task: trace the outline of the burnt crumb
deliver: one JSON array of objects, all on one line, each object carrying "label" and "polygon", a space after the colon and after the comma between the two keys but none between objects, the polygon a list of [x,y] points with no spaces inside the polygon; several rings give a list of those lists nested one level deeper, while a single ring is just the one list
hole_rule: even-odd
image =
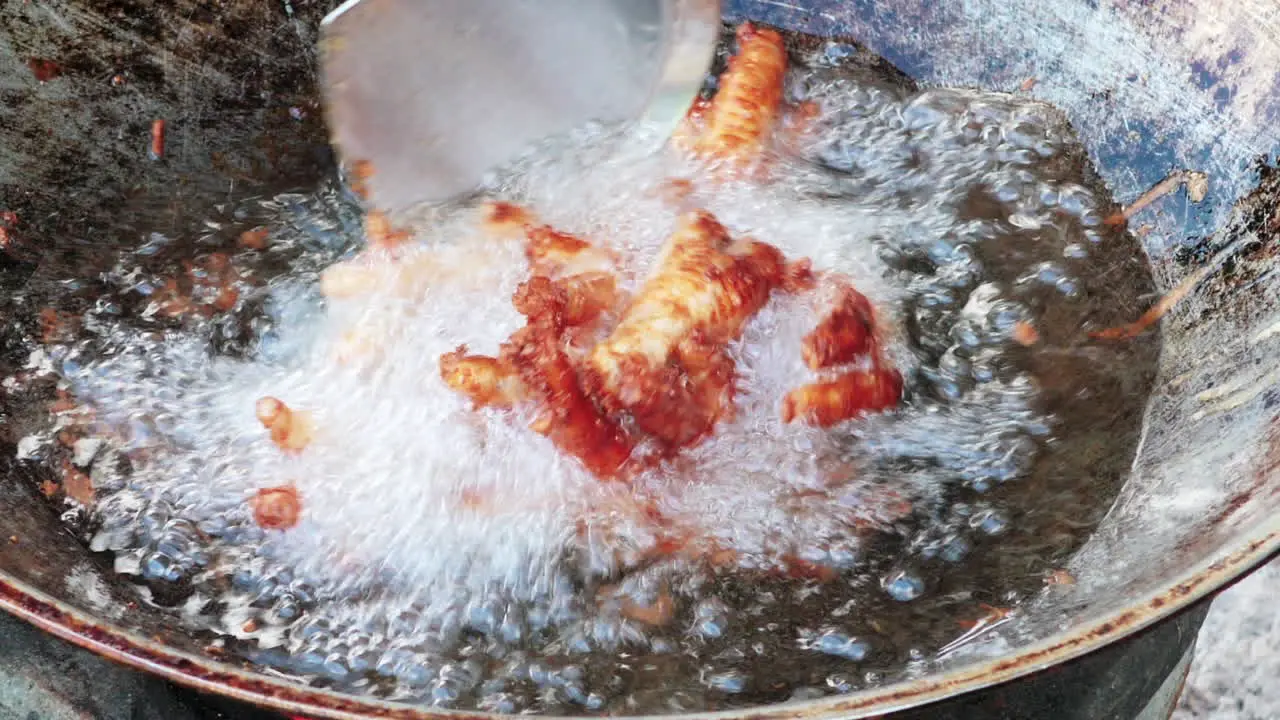
[{"label": "burnt crumb", "polygon": [[27,60],[27,66],[35,77],[41,83],[48,82],[59,77],[62,73],[62,67],[54,61],[42,58],[32,58]]}]

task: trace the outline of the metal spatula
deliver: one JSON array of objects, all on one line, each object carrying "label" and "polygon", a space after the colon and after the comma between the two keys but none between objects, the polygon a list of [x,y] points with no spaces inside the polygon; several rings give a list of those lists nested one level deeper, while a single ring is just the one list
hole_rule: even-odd
[{"label": "metal spatula", "polygon": [[443,200],[474,189],[486,171],[511,159],[534,142],[593,121],[613,122],[644,118],[674,126],[693,100],[711,63],[720,20],[719,0],[351,0],[330,14],[323,24],[322,53],[323,91],[331,137],[345,165],[367,160],[374,173],[367,185],[373,205],[393,212],[419,202]]}]

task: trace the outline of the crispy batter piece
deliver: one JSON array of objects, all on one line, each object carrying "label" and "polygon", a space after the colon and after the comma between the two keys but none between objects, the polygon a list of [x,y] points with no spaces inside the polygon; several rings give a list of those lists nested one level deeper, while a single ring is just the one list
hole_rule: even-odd
[{"label": "crispy batter piece", "polygon": [[800,419],[810,424],[825,427],[871,412],[892,408],[898,404],[902,390],[902,377],[896,370],[882,368],[876,368],[868,371],[858,370],[845,373],[832,380],[802,386],[790,392],[783,401],[782,418],[785,423]]},{"label": "crispy batter piece", "polygon": [[721,75],[719,89],[707,108],[695,106],[691,113],[693,126],[702,125],[701,130],[691,144],[693,153],[703,157],[738,161],[754,159],[769,136],[780,112],[787,59],[783,39],[775,30],[758,28],[751,23],[744,23],[737,30],[738,53],[730,59],[727,70]]}]

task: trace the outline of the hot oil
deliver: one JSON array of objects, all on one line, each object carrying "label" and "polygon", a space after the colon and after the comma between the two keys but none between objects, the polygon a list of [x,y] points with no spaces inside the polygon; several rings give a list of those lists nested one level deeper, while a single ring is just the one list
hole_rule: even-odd
[{"label": "hot oil", "polygon": [[[117,570],[142,580],[152,600],[173,605],[191,627],[214,631],[237,653],[329,686],[444,706],[565,713],[602,710],[633,713],[723,708],[855,690],[921,672],[974,622],[1016,607],[1081,543],[1109,506],[1133,453],[1158,347],[1151,339],[1111,345],[1090,340],[1088,332],[1130,321],[1152,288],[1136,242],[1102,222],[1111,209],[1058,112],[1011,96],[952,90],[919,91],[848,63],[840,45],[824,45],[788,78],[791,98],[821,103],[817,135],[776,151],[769,182],[698,182],[691,201],[711,211],[737,236],[752,236],[847,277],[878,306],[891,355],[908,379],[903,407],[825,431],[780,422],[781,396],[812,377],[799,359],[800,340],[823,311],[809,298],[774,298],[731,349],[739,367],[738,415],[677,463],[647,472],[630,489],[602,484],[509,412],[474,411],[440,382],[436,359],[460,345],[489,354],[521,323],[509,297],[528,272],[519,245],[485,236],[473,204],[423,210],[412,256],[445,264],[412,298],[387,283],[355,300],[323,300],[316,273],[356,244],[350,205],[330,191],[245,204],[213,222],[223,236],[265,225],[272,246],[236,254],[231,263],[256,280],[225,314],[181,320],[157,316],[158,254],[176,262],[200,250],[184,241],[142,246],[109,275],[116,290],[84,318],[85,339],[51,353],[72,393],[95,410],[95,429],[109,444],[93,463],[95,549],[114,553]],[[538,150],[493,178],[485,194],[527,205],[546,222],[617,250],[629,290],[641,282],[678,215],[666,182],[673,177],[701,177],[699,168],[653,149],[653,139],[589,127]],[[317,439],[296,457],[280,453],[254,418],[254,402],[266,394],[313,413]],[[631,498],[642,493],[678,526],[733,552],[713,558],[664,555]],[[303,500],[302,523],[286,532],[255,527],[247,502],[259,488],[294,484]],[[833,577],[800,578],[796,559]]]}]

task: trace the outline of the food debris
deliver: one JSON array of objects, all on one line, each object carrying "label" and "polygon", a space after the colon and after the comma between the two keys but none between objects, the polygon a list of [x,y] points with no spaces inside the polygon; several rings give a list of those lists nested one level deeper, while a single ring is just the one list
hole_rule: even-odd
[{"label": "food debris", "polygon": [[85,506],[91,506],[95,499],[94,489],[89,475],[76,467],[71,461],[65,460],[62,467],[63,480],[62,487],[67,497]]},{"label": "food debris", "polygon": [[123,74],[116,74],[111,78],[111,82],[112,86],[117,87],[121,86],[125,84],[126,80]]},{"label": "food debris", "polygon": [[157,119],[152,122],[150,136],[149,157],[153,160],[158,160],[163,157],[165,149],[166,133],[166,121],[162,119]]},{"label": "food debris", "polygon": [[53,61],[42,58],[32,58],[27,60],[26,64],[40,83],[44,83],[57,78],[62,74],[62,69],[60,65]]},{"label": "food debris", "polygon": [[262,489],[257,492],[250,502],[255,523],[264,529],[272,529],[287,530],[297,525],[301,514],[301,501],[297,489],[292,485]]},{"label": "food debris", "polygon": [[975,620],[963,620],[959,623],[961,628],[967,630],[973,630],[988,627],[1005,621],[1011,617],[1014,612],[1012,608],[992,606],[987,604],[980,604],[979,606],[985,613]]},{"label": "food debris", "polygon": [[284,451],[297,452],[303,449],[310,443],[313,428],[309,414],[304,412],[296,412],[279,399],[272,397],[263,397],[256,402],[255,414],[264,427],[270,431],[271,440]]},{"label": "food debris", "polygon": [[76,332],[77,319],[73,314],[60,312],[49,306],[40,311],[38,318],[41,336],[41,342],[47,345],[67,340]]},{"label": "food debris", "polygon": [[218,252],[190,261],[184,261],[185,275],[179,278],[169,278],[151,295],[151,308],[148,313],[158,313],[166,317],[181,318],[192,313],[204,317],[233,309],[239,300],[242,288],[249,276],[233,266],[229,255]]},{"label": "food debris", "polygon": [[260,227],[242,232],[238,239],[238,244],[244,248],[254,250],[261,250],[266,247],[269,231],[265,228]]},{"label": "food debris", "polygon": [[16,227],[18,220],[16,213],[9,211],[0,211],[0,249],[6,249],[10,246],[13,239],[10,232]]},{"label": "food debris", "polygon": [[1070,573],[1064,569],[1055,569],[1046,576],[1044,581],[1046,585],[1055,586],[1070,586],[1076,583],[1075,577]]},{"label": "food debris", "polygon": [[1022,92],[1029,92],[1035,87],[1039,80],[1034,76],[1030,76],[1023,81],[1019,86],[1019,90]]},{"label": "food debris", "polygon": [[351,168],[349,185],[353,193],[363,200],[368,200],[370,195],[369,183],[374,174],[374,168],[371,162],[367,160],[360,160],[353,163]]},{"label": "food debris", "polygon": [[1179,186],[1186,185],[1188,198],[1193,203],[1201,203],[1208,191],[1208,175],[1201,171],[1179,170],[1172,173],[1147,191],[1120,212],[1107,217],[1104,222],[1109,225],[1118,226],[1126,224],[1129,219],[1155,201],[1175,191]]},{"label": "food debris", "polygon": [[654,601],[648,604],[643,604],[628,600],[623,602],[621,608],[622,616],[652,627],[663,627],[669,624],[675,615],[675,604],[670,594],[664,590],[660,592]]},{"label": "food debris", "polygon": [[1012,334],[1012,339],[1017,343],[1025,347],[1029,347],[1038,343],[1040,339],[1039,333],[1033,325],[1026,321],[1019,321],[1013,325]]},{"label": "food debris", "polygon": [[1181,300],[1193,290],[1214,268],[1206,267],[1191,274],[1175,287],[1163,296],[1146,312],[1135,321],[1125,325],[1094,332],[1089,335],[1094,339],[1119,340],[1131,339],[1140,335],[1153,326]]}]

